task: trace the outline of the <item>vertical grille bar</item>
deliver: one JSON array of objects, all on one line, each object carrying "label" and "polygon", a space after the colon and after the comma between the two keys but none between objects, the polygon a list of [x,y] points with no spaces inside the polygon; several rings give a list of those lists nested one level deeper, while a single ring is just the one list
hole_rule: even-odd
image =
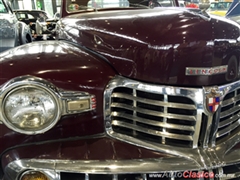
[{"label": "vertical grille bar", "polygon": [[112,180],[118,180],[118,176],[119,175],[115,174],[114,173],[113,178]]},{"label": "vertical grille bar", "polygon": [[[164,102],[168,102],[168,97],[165,93],[164,98]],[[167,114],[168,112],[168,110],[166,106],[164,106],[164,108],[163,112]],[[166,142],[165,137],[162,137],[162,144],[166,144]],[[163,119],[163,123],[167,124],[165,123],[167,123],[167,119],[165,116]],[[167,132],[165,127],[164,129],[163,127],[163,132],[166,133]]]},{"label": "vertical grille bar", "polygon": [[85,174],[85,180],[89,180],[89,174]]},{"label": "vertical grille bar", "polygon": [[147,174],[141,174],[141,176],[142,180],[147,180]]},{"label": "vertical grille bar", "polygon": [[[136,103],[135,97],[133,101],[133,106],[136,107],[137,105],[137,101]],[[133,96],[136,97],[137,95],[136,91],[137,90],[133,89]],[[135,130],[133,130],[133,135],[136,136],[137,134]],[[135,115],[137,114],[135,110],[133,112],[133,116],[137,116]],[[133,124],[136,125],[136,121],[133,121]]]}]

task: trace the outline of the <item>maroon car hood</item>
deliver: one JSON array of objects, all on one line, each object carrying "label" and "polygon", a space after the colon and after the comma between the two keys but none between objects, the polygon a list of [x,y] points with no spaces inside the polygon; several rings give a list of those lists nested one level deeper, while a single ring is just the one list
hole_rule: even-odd
[{"label": "maroon car hood", "polygon": [[104,11],[85,13],[70,16],[62,21],[65,29],[68,33],[63,35],[67,39],[85,46],[97,52],[106,57],[109,62],[121,75],[142,81],[161,84],[201,86],[202,85],[221,84],[227,81],[224,74],[212,76],[189,76],[185,75],[187,67],[214,67],[223,65],[227,60],[220,60],[216,61],[216,55],[224,57],[227,52],[227,48],[224,44],[225,51],[213,52],[219,49],[213,42],[217,39],[236,39],[239,35],[236,31],[235,25],[225,26],[225,20],[217,20],[186,10],[179,8],[156,8],[158,9],[133,10],[125,11],[127,10]]}]

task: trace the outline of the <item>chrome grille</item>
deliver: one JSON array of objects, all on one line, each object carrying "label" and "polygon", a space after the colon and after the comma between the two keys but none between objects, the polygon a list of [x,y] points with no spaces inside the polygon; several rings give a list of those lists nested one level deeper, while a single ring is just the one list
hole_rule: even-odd
[{"label": "chrome grille", "polygon": [[[61,173],[61,180],[186,180],[184,179],[193,180],[214,180],[214,178],[208,178],[200,177],[202,178],[192,177],[183,177],[183,172],[165,172],[165,173],[145,174],[118,174],[120,175],[114,174],[90,174],[70,173]],[[190,173],[199,173],[196,171],[194,171]]]},{"label": "chrome grille", "polygon": [[96,173],[92,174],[79,173],[61,172],[61,180],[101,180],[99,179],[108,180],[161,180],[186,180],[184,179],[193,180],[239,180],[239,174],[240,164],[235,164],[237,165],[233,165],[225,166],[220,168],[205,170],[193,171],[189,170],[183,171],[174,171],[151,173],[146,174],[148,173],[137,174],[133,173],[129,174],[128,173],[122,174],[100,174]]},{"label": "chrome grille", "polygon": [[[163,86],[159,86],[142,83],[139,82],[118,77],[118,79],[109,84],[108,90],[106,91],[109,96],[106,100],[106,110],[105,114],[107,131],[112,136],[116,135],[124,140],[129,141],[133,138],[145,142],[166,145],[171,145],[181,147],[188,147],[192,148],[198,146],[199,133],[201,125],[202,107],[202,90],[200,89],[179,88]],[[196,99],[200,99],[199,104],[196,103]]]},{"label": "chrome grille", "polygon": [[235,133],[239,132],[240,122],[240,88],[237,88],[233,89],[229,92],[226,95],[223,100],[220,113],[219,122],[216,135],[216,143],[221,142],[225,140],[227,140],[228,137],[235,134]]}]

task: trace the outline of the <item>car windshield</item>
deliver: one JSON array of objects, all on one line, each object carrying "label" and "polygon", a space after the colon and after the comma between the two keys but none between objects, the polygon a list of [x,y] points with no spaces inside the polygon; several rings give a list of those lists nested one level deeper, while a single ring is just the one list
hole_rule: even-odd
[{"label": "car windshield", "polygon": [[93,9],[110,8],[119,8],[138,7],[143,7],[148,8],[152,6],[150,5],[154,5],[154,7],[167,6],[173,6],[172,0],[67,0],[66,3],[67,3],[66,6],[68,12],[73,12],[77,11]]},{"label": "car windshield", "polygon": [[0,0],[0,13],[7,13],[7,10],[2,1],[3,0]]}]

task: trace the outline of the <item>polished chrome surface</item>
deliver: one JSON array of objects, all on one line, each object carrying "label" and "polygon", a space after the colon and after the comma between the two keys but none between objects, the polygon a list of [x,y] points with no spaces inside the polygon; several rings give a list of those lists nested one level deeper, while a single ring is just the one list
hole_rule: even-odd
[{"label": "polished chrome surface", "polygon": [[197,67],[186,67],[186,71],[185,74],[189,76],[203,75],[207,75],[207,76],[211,75],[222,74],[227,73],[228,65],[223,65],[225,66],[219,66],[207,68],[201,67],[195,68]]},{"label": "polished chrome surface", "polygon": [[[27,170],[30,171],[32,170],[41,172],[45,174],[52,180],[61,180],[61,173],[77,173],[85,175],[85,180],[91,180],[91,175],[101,175],[102,178],[104,175],[111,176],[112,180],[116,180],[120,176],[130,174],[136,174],[140,179],[145,180],[149,177],[153,177],[161,174],[162,175],[170,177],[172,179],[179,179],[192,178],[191,175],[192,172],[199,173],[199,174],[204,173],[208,176],[209,175],[209,179],[213,179],[217,176],[220,180],[227,179],[239,178],[239,172],[233,172],[229,173],[228,170],[224,169],[226,167],[235,167],[235,165],[229,165],[231,166],[224,165],[210,169],[197,169],[200,167],[198,165],[185,159],[177,158],[165,158],[160,159],[145,159],[133,160],[99,161],[79,161],[57,160],[47,160],[31,159],[17,160],[10,163],[5,169],[7,176],[6,180],[11,179],[15,179],[20,175]],[[203,179],[201,178],[195,178],[198,179]],[[212,175],[215,177],[210,176]]]},{"label": "polished chrome surface", "polygon": [[[216,146],[216,139],[220,143],[227,141],[233,135],[237,134],[240,123],[239,117],[240,115],[240,81],[220,86],[214,86],[199,88],[186,88],[169,86],[165,86],[149,84],[117,76],[108,85],[105,92],[105,126],[107,134],[114,138],[148,148],[162,151],[166,145],[173,146],[177,153],[172,154],[182,153],[182,150],[175,147],[192,148],[202,147],[206,148]],[[208,100],[217,97],[219,101],[215,110],[210,110]],[[225,140],[219,141],[220,138]]]},{"label": "polished chrome surface", "polygon": [[[13,79],[9,81],[0,87],[0,105],[1,109],[0,116],[0,121],[4,123],[8,127],[13,130],[25,134],[37,134],[46,132],[54,126],[62,116],[69,114],[73,114],[80,113],[93,110],[96,108],[96,97],[85,92],[65,91],[54,86],[54,85],[43,79],[31,76],[22,76]],[[15,126],[13,124],[9,123],[9,119],[4,108],[4,105],[10,93],[18,89],[23,88],[29,88],[42,89],[50,95],[54,101],[57,107],[55,110],[55,114],[54,119],[48,126],[41,129],[33,130],[25,130]],[[74,110],[69,104],[75,103],[76,101],[79,108],[74,107]],[[28,108],[31,108],[31,103]]]},{"label": "polished chrome surface", "polygon": [[240,128],[240,82],[237,82],[226,85],[218,87],[221,89],[225,89],[225,94],[223,98],[221,106],[221,110],[216,113],[215,116],[217,122],[218,122],[216,130],[216,135],[214,140],[213,141],[215,145],[215,143],[217,144],[228,140],[228,138],[235,134],[239,132]]},{"label": "polished chrome surface", "polygon": [[191,88],[179,88],[168,86],[161,86],[148,84],[120,77],[117,77],[110,82],[105,92],[105,104],[106,130],[109,135],[113,137],[122,138],[123,140],[130,141],[134,138],[150,143],[153,142],[160,145],[173,145],[185,147],[196,148],[198,145],[202,114],[204,112],[203,89]]},{"label": "polished chrome surface", "polygon": [[[118,160],[62,160],[52,159],[48,160],[40,159],[25,159],[13,161],[6,166],[5,172],[13,177],[13,179],[26,170],[35,170],[45,172],[45,171],[52,170],[58,174],[65,173],[81,173],[86,174],[84,179],[91,179],[91,174],[103,174],[112,175],[113,179],[118,177],[119,174],[128,174],[138,173],[142,174],[143,180],[150,173],[178,172],[182,172],[186,170],[215,172],[224,174],[227,169],[230,169],[225,167],[237,166],[238,170],[233,172],[227,177],[221,176],[220,180],[236,178],[240,177],[240,150],[233,147],[240,143],[240,132],[232,130],[228,132],[224,139],[218,140],[218,135],[223,121],[223,114],[235,118],[236,110],[238,107],[238,92],[240,92],[240,81],[233,83],[217,87],[189,88],[182,88],[166,86],[160,86],[143,83],[117,76],[108,85],[104,94],[105,98],[105,114],[106,136],[110,136],[116,139],[159,152],[166,153],[166,157],[155,159],[140,159]],[[163,143],[165,141],[157,141],[141,139],[136,135],[139,130],[138,123],[140,122],[149,125],[156,125],[164,129],[173,128],[181,128],[178,124],[169,125],[167,120],[176,117],[182,117],[186,118],[187,122],[191,120],[195,122],[195,126],[183,126],[184,130],[198,131],[197,136],[192,138],[196,146],[188,147],[184,146],[180,147],[176,145]],[[205,102],[208,94],[213,89],[219,91],[220,97],[220,104],[218,110],[214,113],[209,111]],[[194,118],[190,116],[174,114],[169,115],[167,108],[188,109],[196,111]],[[148,115],[157,114],[164,120],[160,123],[157,123],[143,117],[136,117],[138,112],[144,113]],[[163,113],[152,112],[151,108],[140,108],[137,106],[138,102],[142,103],[151,104],[162,107]],[[128,134],[120,133],[112,127],[116,124],[125,124],[125,127],[133,129],[133,134]],[[117,107],[127,112],[132,109],[131,113],[113,113],[112,109]],[[153,95],[158,95],[153,98],[140,97],[138,91]],[[128,125],[129,122],[119,122],[118,115],[122,118],[131,118],[134,122]],[[191,100],[185,102],[195,102],[190,105],[186,103],[176,101],[175,97],[180,97],[184,99]],[[166,138],[172,138],[184,136],[186,134],[177,134]],[[158,135],[165,135],[164,138],[170,134],[163,132],[154,133]],[[146,134],[152,133],[153,129],[149,131],[145,127]],[[162,97],[157,100],[153,99],[159,95]],[[65,99],[68,99],[68,93],[65,93]],[[229,104],[232,108],[224,108]],[[170,104],[168,99],[173,99]],[[128,94],[121,94],[124,92],[128,92]],[[133,107],[129,109],[130,103]],[[206,121],[205,124],[201,121]]]}]

